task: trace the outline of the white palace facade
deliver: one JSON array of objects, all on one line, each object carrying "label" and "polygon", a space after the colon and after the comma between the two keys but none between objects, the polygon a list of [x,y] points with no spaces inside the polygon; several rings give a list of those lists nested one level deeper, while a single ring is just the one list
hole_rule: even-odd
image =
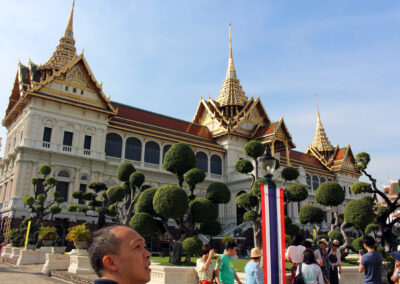
[{"label": "white palace facade", "polygon": [[[139,170],[145,174],[147,184],[157,187],[176,182],[176,178],[162,167],[163,156],[173,143],[183,142],[191,146],[196,154],[197,166],[206,172],[206,180],[198,187],[203,195],[210,182],[225,182],[231,191],[232,197],[230,203],[220,206],[220,217],[224,230],[223,234],[229,234],[238,229],[247,229],[246,224],[242,224],[242,211],[236,206],[235,201],[237,195],[250,190],[251,177],[235,172],[234,165],[237,160],[245,157],[243,146],[249,141],[255,139],[270,145],[273,154],[280,159],[282,167],[290,165],[299,169],[300,175],[296,182],[309,186],[309,198],[302,203],[315,204],[314,195],[319,184],[329,180],[337,180],[346,190],[346,202],[353,198],[349,189],[352,183],[358,180],[360,173],[354,169],[354,158],[349,145],[344,147],[332,146],[326,135],[318,111],[315,137],[305,153],[294,150],[295,145],[283,118],[277,121],[270,120],[260,98],[247,97],[238,79],[233,61],[231,40],[229,47],[228,70],[217,98],[200,99],[192,122],[162,115],[110,100],[103,92],[102,85],[98,83],[83,54],[77,55],[73,33],[73,8],[67,27],[55,51],[46,63],[39,65],[32,62],[18,64],[15,80],[2,123],[7,129],[4,153],[0,166],[0,234],[18,225],[21,219],[31,215],[22,202],[23,196],[34,193],[30,178],[37,177],[40,164],[50,164],[53,174],[59,181],[56,189],[67,201],[62,207],[77,201],[72,198],[72,191],[85,190],[90,181],[103,181],[108,185],[118,184],[115,174],[117,166],[122,162],[129,161]],[[70,222],[83,221],[94,223],[95,219],[64,210],[56,217],[67,226]],[[290,204],[287,214],[296,220],[298,209],[297,204]],[[325,229],[332,217],[327,214]],[[278,187],[280,182],[278,172],[275,177]],[[343,213],[343,204],[339,209],[339,213]]]}]

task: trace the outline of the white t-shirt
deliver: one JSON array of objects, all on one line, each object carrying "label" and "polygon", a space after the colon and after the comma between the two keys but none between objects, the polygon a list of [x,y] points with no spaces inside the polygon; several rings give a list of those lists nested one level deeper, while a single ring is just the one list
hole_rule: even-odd
[{"label": "white t-shirt", "polygon": [[286,258],[288,257],[291,259],[292,263],[302,263],[303,261],[303,252],[304,252],[306,248],[305,247],[301,245],[296,246],[290,245],[292,246],[289,246],[286,252]]},{"label": "white t-shirt", "polygon": [[202,258],[198,258],[196,262],[196,270],[198,274],[199,280],[208,280],[208,281],[212,280],[213,274],[213,269],[214,271],[213,265],[211,262],[207,270],[203,270],[202,267],[204,266],[205,262]]},{"label": "white t-shirt", "polygon": [[[320,268],[317,264],[308,264],[302,263],[301,271],[304,279],[305,283],[310,284],[324,284],[324,281],[321,269]],[[300,266],[297,267],[296,275],[300,274],[299,273]]]}]

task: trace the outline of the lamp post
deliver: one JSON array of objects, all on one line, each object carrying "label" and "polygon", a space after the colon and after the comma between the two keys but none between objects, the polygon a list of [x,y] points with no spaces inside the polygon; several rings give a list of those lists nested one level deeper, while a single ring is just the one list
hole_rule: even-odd
[{"label": "lamp post", "polygon": [[261,185],[262,219],[263,243],[263,247],[264,263],[263,261],[264,278],[266,283],[275,284],[286,283],[285,270],[285,260],[284,256],[285,252],[284,211],[284,193],[283,189],[277,189],[275,184],[272,180],[274,172],[278,169],[280,164],[278,159],[272,156],[269,145],[267,145],[265,153],[260,160],[262,167],[265,172],[266,185]]}]

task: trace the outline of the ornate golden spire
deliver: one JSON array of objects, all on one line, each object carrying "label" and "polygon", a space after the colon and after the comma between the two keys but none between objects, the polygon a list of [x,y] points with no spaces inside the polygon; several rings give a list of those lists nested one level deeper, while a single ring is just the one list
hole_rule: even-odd
[{"label": "ornate golden spire", "polygon": [[316,130],[313,142],[312,142],[311,146],[315,148],[320,152],[330,152],[334,150],[333,147],[329,141],[322,125],[320,116],[318,102],[317,103],[317,123]]},{"label": "ornate golden spire", "polygon": [[56,49],[56,50],[50,58],[44,65],[42,68],[61,69],[65,65],[72,60],[77,56],[76,51],[75,45],[75,41],[73,37],[73,16],[75,0],[73,0],[72,8],[69,20],[65,32],[64,36],[59,40],[59,44]]},{"label": "ornate golden spire", "polygon": [[243,106],[248,99],[245,95],[239,80],[237,77],[236,72],[233,61],[232,50],[231,29],[231,25],[229,22],[229,56],[228,67],[225,79],[222,86],[218,96],[216,100],[221,107],[228,106]]}]

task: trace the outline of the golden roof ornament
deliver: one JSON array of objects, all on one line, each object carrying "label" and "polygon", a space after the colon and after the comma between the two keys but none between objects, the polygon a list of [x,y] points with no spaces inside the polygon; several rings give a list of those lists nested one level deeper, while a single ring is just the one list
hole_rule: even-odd
[{"label": "golden roof ornament", "polygon": [[334,150],[333,146],[331,144],[328,139],[322,124],[320,116],[318,102],[317,104],[317,123],[316,130],[313,142],[312,142],[311,146],[315,148],[320,152],[330,152]]},{"label": "golden roof ornament", "polygon": [[220,107],[229,106],[243,106],[248,99],[245,95],[239,80],[237,77],[236,72],[233,61],[232,51],[231,28],[231,23],[229,23],[229,56],[228,67],[225,79],[222,86],[218,96],[216,100],[219,104]]},{"label": "golden roof ornament", "polygon": [[72,8],[67,26],[63,37],[59,40],[59,44],[53,54],[50,58],[41,68],[60,69],[75,58],[77,57],[75,43],[73,36],[73,16],[75,0],[73,0]]}]

